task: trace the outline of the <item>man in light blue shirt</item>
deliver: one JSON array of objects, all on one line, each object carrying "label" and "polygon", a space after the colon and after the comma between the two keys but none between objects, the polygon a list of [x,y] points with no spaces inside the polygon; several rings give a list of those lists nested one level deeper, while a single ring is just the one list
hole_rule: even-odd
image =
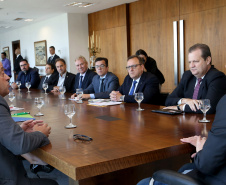
[{"label": "man in light blue shirt", "polygon": [[6,58],[6,53],[4,52],[1,53],[2,62],[4,69],[4,73],[8,75],[10,78],[11,76],[11,65],[10,60]]}]

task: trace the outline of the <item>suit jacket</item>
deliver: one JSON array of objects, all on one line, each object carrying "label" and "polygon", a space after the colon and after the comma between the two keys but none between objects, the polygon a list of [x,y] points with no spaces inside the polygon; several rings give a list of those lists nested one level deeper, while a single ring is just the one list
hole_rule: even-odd
[{"label": "suit jacket", "polygon": [[[83,80],[81,88],[84,89],[86,89],[92,82],[93,77],[98,74],[96,74],[96,73],[88,69],[86,72],[85,77]],[[80,73],[77,73],[76,77],[75,78],[74,90],[73,91],[75,94],[76,90],[77,89],[78,89],[80,78]]]},{"label": "suit jacket", "polygon": [[26,88],[25,83],[27,82],[31,82],[31,88],[38,88],[38,86],[40,82],[40,78],[37,70],[33,69],[34,68],[29,68],[29,69],[26,74],[22,71],[19,72],[17,79],[17,81],[21,81],[21,85],[20,88]]},{"label": "suit jacket", "polygon": [[159,69],[158,68],[156,62],[153,58],[149,57],[147,57],[147,61],[146,61],[145,65],[144,65],[148,73],[149,72],[150,72],[155,75],[158,79],[160,84],[163,84],[165,81],[165,79],[163,75]]},{"label": "suit jacket", "polygon": [[0,96],[0,128],[1,126],[0,133],[0,167],[1,165],[0,172],[0,184],[19,185],[30,185],[30,181],[26,176],[26,172],[23,165],[21,160],[18,160],[17,154],[19,155],[30,152],[33,150],[45,145],[49,143],[48,139],[43,133],[39,132],[28,133],[24,132],[20,126],[14,122],[11,116],[10,110],[6,102],[2,96]]},{"label": "suit jacket", "polygon": [[[73,92],[73,89],[75,81],[75,77],[76,75],[69,72],[66,72],[66,76],[64,81],[64,85],[66,89],[66,92]],[[59,78],[59,73],[56,77],[57,82],[56,85],[57,85]],[[54,86],[52,85],[51,85],[49,90],[52,90]]]},{"label": "suit jacket", "polygon": [[88,87],[88,88],[83,91],[84,94],[92,94],[94,93],[95,98],[109,98],[109,94],[114,90],[117,90],[119,86],[119,81],[117,76],[110,72],[108,72],[105,78],[104,83],[104,92],[99,92],[100,84],[100,76],[98,75],[94,76],[92,82]]},{"label": "suit jacket", "polygon": [[16,73],[17,74],[21,71],[20,64],[19,66],[20,61],[24,58],[20,55],[15,59],[14,66],[14,70]]},{"label": "suit jacket", "polygon": [[[208,114],[215,113],[216,109],[216,106],[221,97],[226,93],[226,79],[225,74],[221,72],[214,68],[214,66],[211,66],[210,70],[207,72],[200,86],[197,99],[210,99],[211,109],[207,112]],[[196,78],[189,70],[184,73],[180,83],[179,84],[173,92],[167,97],[166,102],[166,106],[176,105],[178,101],[182,98],[188,98],[192,99],[196,81]],[[185,107],[185,112],[193,112],[187,104]],[[202,113],[200,110],[195,113]]]},{"label": "suit jacket", "polygon": [[[144,98],[143,103],[152,103],[152,105],[155,101],[155,100],[159,93],[159,81],[156,76],[151,73],[145,72],[143,72],[140,79],[135,92],[143,92]],[[128,95],[133,82],[133,79],[128,75],[127,75],[123,83],[118,90],[122,95],[125,95],[124,100],[124,102],[129,102],[136,103],[136,100],[134,99],[134,95]]]},{"label": "suit jacket", "polygon": [[[59,76],[54,73],[48,78],[48,80],[44,82],[47,83],[48,83],[48,87],[46,91],[48,92],[52,90],[50,89],[54,89],[52,88],[57,85],[59,77]],[[38,89],[43,90],[42,86],[44,81],[46,77],[45,75],[44,77],[42,77],[41,81],[38,87]]]},{"label": "suit jacket", "polygon": [[55,66],[56,62],[54,61],[59,58],[61,58],[59,56],[55,54],[52,60],[51,61],[51,57],[48,58],[47,63],[48,65],[50,63],[54,65],[54,73],[58,74],[58,72]]},{"label": "suit jacket", "polygon": [[194,163],[197,169],[187,174],[188,175],[194,178],[196,178],[202,181],[204,181],[204,184],[211,185],[221,185],[226,184],[226,129],[226,116],[225,111],[226,99],[226,95],[224,95],[219,102],[216,109],[216,113],[214,121],[212,125],[212,127],[208,134],[208,137],[204,145],[202,150],[197,153],[194,159]]}]

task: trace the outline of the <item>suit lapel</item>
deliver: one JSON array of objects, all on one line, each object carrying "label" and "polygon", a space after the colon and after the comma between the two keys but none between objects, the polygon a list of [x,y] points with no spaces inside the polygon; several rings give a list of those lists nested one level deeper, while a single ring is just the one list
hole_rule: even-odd
[{"label": "suit lapel", "polygon": [[82,87],[84,87],[89,77],[89,71],[90,73],[89,69],[88,69],[85,75],[85,79],[84,77],[82,84]]},{"label": "suit lapel", "polygon": [[191,97],[191,99],[192,99],[195,87],[196,81],[196,77],[192,75],[191,83],[188,82],[188,92],[189,92],[187,97]]},{"label": "suit lapel", "polygon": [[143,83],[145,79],[145,74],[144,72],[141,76],[141,77],[138,84],[135,92],[138,93],[136,92],[140,92],[139,91],[143,85]]},{"label": "suit lapel", "polygon": [[128,82],[128,88],[125,89],[125,94],[128,95],[131,87],[132,85],[133,79],[129,77]]}]

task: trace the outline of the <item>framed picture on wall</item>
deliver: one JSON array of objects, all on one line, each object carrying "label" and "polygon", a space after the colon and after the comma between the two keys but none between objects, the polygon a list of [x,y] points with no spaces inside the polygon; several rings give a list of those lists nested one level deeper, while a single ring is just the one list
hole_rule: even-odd
[{"label": "framed picture on wall", "polygon": [[34,46],[35,58],[35,65],[38,66],[45,66],[47,62],[47,55],[46,40],[44,40],[40,41],[34,42]]},{"label": "framed picture on wall", "polygon": [[10,59],[9,51],[9,47],[3,47],[3,52],[7,53],[6,54],[6,58],[9,59]]}]

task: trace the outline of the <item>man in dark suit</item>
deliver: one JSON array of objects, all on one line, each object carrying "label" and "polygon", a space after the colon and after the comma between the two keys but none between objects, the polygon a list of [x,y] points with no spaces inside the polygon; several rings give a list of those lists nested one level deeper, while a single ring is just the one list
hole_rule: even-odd
[{"label": "man in dark suit", "polygon": [[[119,85],[119,81],[117,76],[110,72],[108,72],[108,60],[107,58],[99,57],[95,60],[95,67],[98,75],[94,76],[92,80],[92,82],[83,92],[82,99],[88,99],[93,98],[91,99],[98,98],[109,98],[109,93],[114,90],[118,89]],[[77,94],[75,94],[71,96],[73,97]]]},{"label": "man in dark suit", "polygon": [[79,56],[76,60],[75,63],[76,69],[77,67],[78,72],[75,78],[74,93],[77,91],[75,90],[79,88],[86,89],[92,82],[93,77],[97,74],[96,73],[88,69],[88,63],[84,57],[83,56]]},{"label": "man in dark suit", "polygon": [[41,125],[36,123],[40,123],[40,121],[36,121],[30,120],[22,123],[20,126],[16,123],[12,119],[9,107],[7,103],[3,97],[9,93],[9,78],[4,72],[3,66],[1,62],[0,63],[0,116],[0,123],[1,127],[0,134],[0,167],[0,184],[25,185],[35,185],[39,184],[46,185],[58,185],[55,181],[48,179],[32,179],[28,178],[25,170],[23,166],[22,161],[18,159],[18,155],[24,154],[43,146],[49,144],[48,136],[49,136],[51,128],[45,123]]},{"label": "man in dark suit", "polygon": [[[191,177],[195,180],[203,184],[210,185],[225,185],[226,183],[226,139],[225,141],[226,135],[226,116],[225,112],[226,98],[225,94],[220,100],[216,108],[216,113],[214,121],[211,129],[208,133],[208,138],[199,136],[194,136],[186,138],[181,139],[182,142],[189,143],[196,147],[196,153],[192,154],[192,158],[194,158],[194,163],[189,163],[183,166],[179,171],[187,176]],[[167,174],[164,178],[164,181],[170,180],[165,184],[179,184],[180,182],[178,178],[176,173],[174,177],[171,172],[171,175]],[[147,185],[151,184],[150,182],[151,178],[141,180],[137,185]],[[165,185],[162,182],[154,181],[153,185]],[[177,183],[174,182],[177,181]]]},{"label": "man in dark suit", "polygon": [[[33,68],[30,68],[28,61],[26,59],[22,59],[20,62],[20,66],[21,70],[18,75],[17,80],[17,81],[21,81],[21,85],[20,88],[26,88],[25,84],[27,83],[25,82],[30,82],[31,84],[31,88],[38,88],[38,86],[40,82],[40,78],[37,70]],[[17,83],[13,83],[11,87],[15,89],[19,87],[15,84]]]},{"label": "man in dark suit", "polygon": [[57,92],[59,91],[59,87],[61,86],[65,86],[66,90],[66,92],[71,92],[73,91],[73,87],[75,82],[75,76],[77,76],[71,73],[67,72],[66,67],[66,63],[64,59],[59,58],[57,59],[56,60],[56,67],[58,71],[59,75],[57,75],[57,86],[54,86],[51,92]]},{"label": "man in dark suit", "polygon": [[220,99],[226,92],[226,79],[225,74],[219,71],[212,66],[211,65],[211,54],[210,50],[208,46],[204,44],[196,44],[190,48],[188,56],[189,66],[190,70],[185,72],[179,84],[173,92],[167,97],[166,102],[166,108],[185,110],[183,111],[188,112],[203,113],[199,109],[199,99],[210,99],[211,108],[207,113],[212,114],[210,113],[215,113],[217,103]]},{"label": "man in dark suit", "polygon": [[61,58],[59,56],[55,54],[55,47],[54,46],[50,46],[49,49],[50,55],[52,55],[48,58],[47,63],[48,65],[50,63],[54,65],[54,70],[56,74],[57,72],[57,70],[55,66],[56,62],[56,59]]},{"label": "man in dark suit", "polygon": [[46,64],[45,68],[46,76],[42,77],[41,81],[38,87],[38,89],[42,90],[43,88],[43,84],[46,83],[48,84],[48,87],[46,91],[49,92],[52,88],[53,90],[53,87],[57,85],[58,81],[58,74],[57,76],[54,72],[54,65],[52,64]]},{"label": "man in dark suit", "polygon": [[141,102],[146,103],[154,103],[155,98],[156,98],[159,93],[159,81],[156,76],[151,73],[145,72],[144,71],[144,67],[142,59],[140,57],[133,55],[128,58],[127,63],[127,69],[129,74],[126,77],[123,83],[118,90],[119,91],[112,91],[110,95],[111,100],[114,101],[135,102],[137,101],[134,98],[134,94],[138,92],[142,92],[144,96],[144,100]]},{"label": "man in dark suit", "polygon": [[18,47],[15,51],[15,55],[17,56],[14,63],[14,74],[17,75],[18,75],[21,70],[20,66],[20,62],[23,58],[20,53],[20,49]]}]

